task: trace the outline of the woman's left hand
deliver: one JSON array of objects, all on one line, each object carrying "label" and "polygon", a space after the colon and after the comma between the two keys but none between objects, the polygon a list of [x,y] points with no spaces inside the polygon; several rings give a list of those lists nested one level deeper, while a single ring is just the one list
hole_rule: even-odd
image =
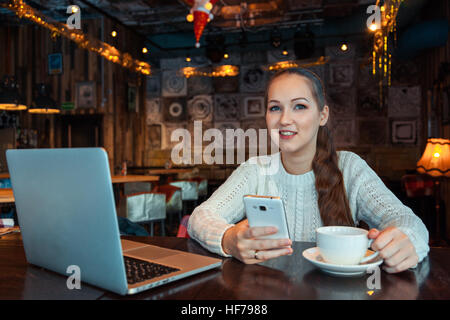
[{"label": "woman's left hand", "polygon": [[384,261],[383,269],[388,273],[396,273],[401,272],[416,265],[418,262],[418,258],[414,246],[407,235],[406,235],[396,227],[389,227],[381,231],[374,229],[370,229],[368,236],[371,239],[375,239],[370,247],[374,250],[379,251],[379,254]]}]

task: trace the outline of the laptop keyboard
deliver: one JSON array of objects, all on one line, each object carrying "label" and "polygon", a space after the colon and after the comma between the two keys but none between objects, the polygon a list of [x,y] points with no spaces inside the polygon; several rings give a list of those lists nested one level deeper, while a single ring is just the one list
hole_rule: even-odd
[{"label": "laptop keyboard", "polygon": [[153,278],[165,275],[173,272],[180,271],[180,269],[178,269],[159,264],[137,259],[126,256],[124,256],[127,279],[128,284],[133,284],[149,280]]}]

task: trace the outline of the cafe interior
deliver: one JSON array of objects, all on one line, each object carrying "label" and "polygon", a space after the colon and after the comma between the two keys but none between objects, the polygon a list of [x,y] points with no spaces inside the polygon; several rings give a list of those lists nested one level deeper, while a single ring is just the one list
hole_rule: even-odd
[{"label": "cafe interior", "polygon": [[[227,129],[261,132],[265,127],[265,89],[271,75],[280,70],[301,67],[311,70],[323,80],[330,109],[329,125],[336,149],[352,151],[365,160],[394,195],[420,217],[430,233],[430,247],[448,247],[450,234],[450,64],[449,26],[450,3],[445,0],[217,0],[0,0],[0,226],[3,234],[20,234],[20,229],[6,154],[7,149],[103,148],[107,154],[121,235],[189,238],[187,225],[193,209],[211,196],[241,163],[253,155],[271,152],[266,144],[237,143],[232,136],[229,149]],[[209,129],[218,129],[224,137],[223,158],[210,152]],[[186,144],[195,146],[185,153]]]}]

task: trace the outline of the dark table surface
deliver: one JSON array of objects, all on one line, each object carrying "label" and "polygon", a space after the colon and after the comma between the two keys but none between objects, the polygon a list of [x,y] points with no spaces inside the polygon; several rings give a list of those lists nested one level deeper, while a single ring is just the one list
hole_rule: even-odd
[{"label": "dark table surface", "polygon": [[[172,299],[236,299],[257,300],[272,299],[276,300],[297,299],[370,299],[450,299],[450,248],[432,248],[427,258],[413,271],[409,270],[398,274],[388,274],[381,271],[381,289],[369,290],[367,284],[371,273],[358,278],[339,278],[330,276],[317,269],[301,255],[303,250],[315,246],[315,243],[301,242],[293,242],[294,254],[254,265],[246,265],[232,258],[223,259],[222,267],[152,289],[135,295],[123,297],[82,282],[80,290],[69,290],[66,285],[67,277],[32,265],[27,264],[20,234],[3,236],[0,240],[0,299]],[[218,257],[203,249],[194,240],[172,237],[123,237],[127,239],[148,243],[174,249]]]}]

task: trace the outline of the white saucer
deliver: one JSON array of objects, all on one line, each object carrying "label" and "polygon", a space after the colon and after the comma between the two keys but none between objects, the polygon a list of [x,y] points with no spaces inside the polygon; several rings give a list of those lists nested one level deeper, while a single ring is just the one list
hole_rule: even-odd
[{"label": "white saucer", "polygon": [[[376,266],[380,265],[383,261],[382,257],[377,256],[373,262],[368,263],[364,264],[352,265],[341,265],[328,263],[324,261],[321,255],[318,247],[313,247],[303,251],[303,256],[309,261],[324,272],[331,275],[343,277],[352,277],[361,276],[367,274],[367,269]],[[366,256],[370,255],[375,252],[371,250],[367,250]]]}]

